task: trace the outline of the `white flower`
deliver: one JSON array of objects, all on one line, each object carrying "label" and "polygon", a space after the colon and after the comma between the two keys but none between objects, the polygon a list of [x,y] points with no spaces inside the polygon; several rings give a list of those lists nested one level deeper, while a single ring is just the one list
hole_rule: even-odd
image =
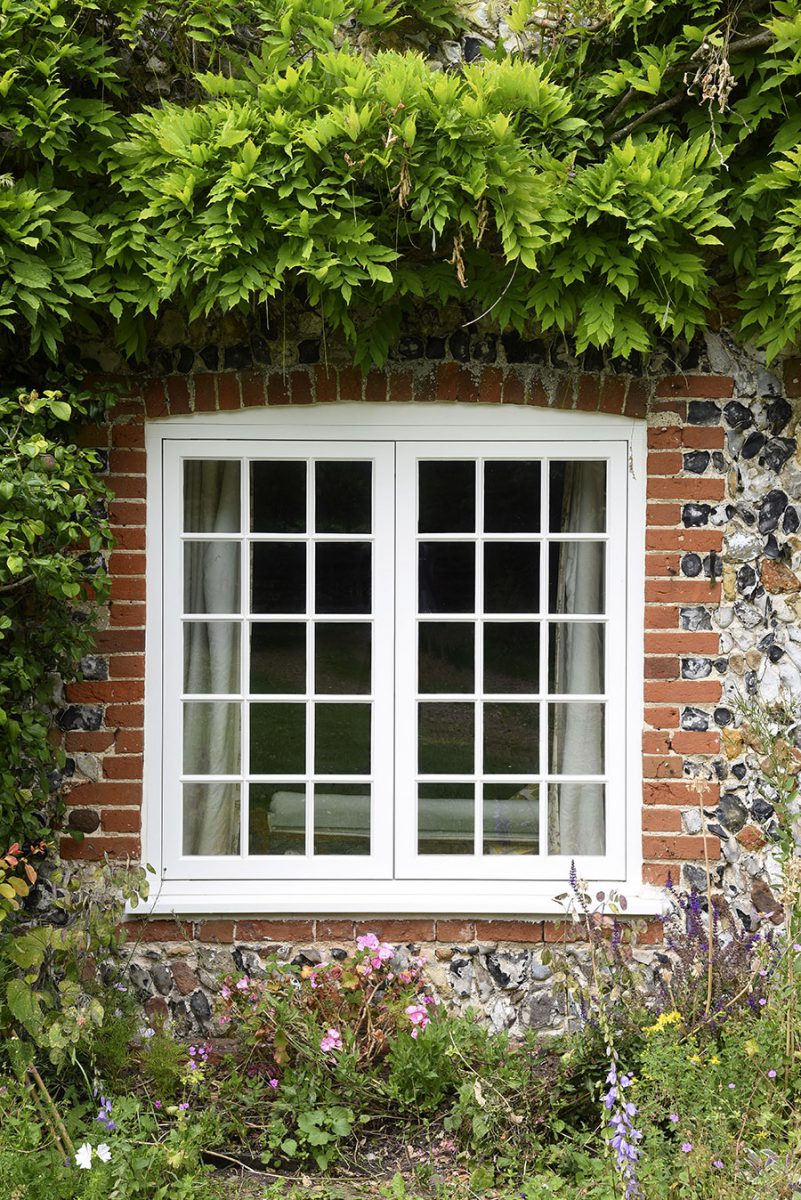
[{"label": "white flower", "polygon": [[76,1164],[80,1169],[87,1170],[91,1168],[92,1153],[93,1153],[92,1147],[88,1142],[84,1142],[76,1152],[75,1158]]},{"label": "white flower", "polygon": [[103,1142],[98,1145],[96,1150],[96,1154],[99,1159],[104,1162],[110,1161],[111,1157],[111,1152],[107,1143]]}]

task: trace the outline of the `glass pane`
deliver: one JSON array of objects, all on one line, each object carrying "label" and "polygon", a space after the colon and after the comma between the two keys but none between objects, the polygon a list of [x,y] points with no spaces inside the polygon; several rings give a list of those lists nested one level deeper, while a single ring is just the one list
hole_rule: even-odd
[{"label": "glass pane", "polygon": [[249,854],[254,855],[305,855],[306,791],[305,783],[285,783],[251,783],[249,787]]},{"label": "glass pane", "polygon": [[604,652],[605,626],[599,622],[581,622],[557,623],[549,625],[549,656],[548,687],[549,693],[564,694],[599,694],[604,692],[605,667]]},{"label": "glass pane", "polygon": [[471,622],[421,622],[419,626],[418,689],[420,693],[472,693],[475,689],[475,625]]},{"label": "glass pane", "polygon": [[539,783],[485,783],[483,789],[483,849],[485,854],[539,854]]},{"label": "glass pane", "polygon": [[319,855],[368,855],[370,851],[370,785],[332,784],[327,783],[314,786],[314,854]]},{"label": "glass pane", "polygon": [[549,548],[549,612],[563,614],[603,614],[605,610],[605,542],[551,542]]},{"label": "glass pane", "polygon": [[549,705],[550,771],[555,774],[574,775],[602,774],[604,770],[604,737],[605,705],[601,703],[557,703]]},{"label": "glass pane", "polygon": [[369,774],[371,762],[371,706],[367,704],[340,704],[316,703],[315,708],[315,772],[321,774]]},{"label": "glass pane", "polygon": [[241,486],[241,463],[236,460],[186,460],[184,464],[184,532],[240,532]]},{"label": "glass pane", "polygon": [[251,624],[250,669],[250,692],[255,693],[304,693],[306,689],[306,626],[302,623],[260,622]]},{"label": "glass pane", "polygon": [[455,613],[475,611],[475,547],[473,543],[422,542],[419,546],[419,609],[420,613],[433,612],[446,612]]},{"label": "glass pane", "polygon": [[483,769],[487,774],[534,773],[539,772],[539,705],[518,703],[484,703],[484,752]]},{"label": "glass pane", "polygon": [[367,543],[338,543],[319,543],[315,546],[316,564],[315,597],[315,612],[320,613],[370,613],[372,601],[371,572],[371,545]]},{"label": "glass pane", "polygon": [[419,509],[418,530],[423,533],[442,532],[448,533],[475,532],[475,462],[446,460],[419,463]]},{"label": "glass pane", "polygon": [[539,462],[498,461],[485,463],[484,486],[484,528],[486,532],[502,532],[535,533],[540,531],[541,483],[541,466]]},{"label": "glass pane", "polygon": [[484,626],[484,692],[489,693],[539,693],[539,652],[540,626],[533,623],[503,622],[486,622]]},{"label": "glass pane", "polygon": [[549,785],[548,830],[549,853],[567,855],[606,854],[605,832],[605,785],[598,783],[579,782],[575,783],[553,783]]},{"label": "glass pane", "polygon": [[461,702],[445,703],[426,703],[418,705],[418,771],[425,774],[452,774],[471,773],[474,769],[474,704]]},{"label": "glass pane", "polygon": [[372,629],[368,623],[315,623],[315,693],[365,694],[371,691],[371,651]]},{"label": "glass pane", "polygon": [[184,704],[183,719],[183,773],[190,775],[226,775],[237,774],[240,769],[240,706],[239,702],[209,701],[205,702],[188,702]]},{"label": "glass pane", "polygon": [[251,463],[251,528],[253,532],[266,533],[302,533],[306,531],[306,478],[307,464],[301,461],[271,460]]},{"label": "glass pane", "polygon": [[184,662],[183,689],[188,693],[239,693],[241,688],[240,671],[240,626],[239,622],[217,621],[213,622],[191,621],[183,624]]},{"label": "glass pane", "polygon": [[539,611],[540,565],[540,543],[521,543],[487,542],[484,548],[484,607],[486,612],[508,612],[531,613]]},{"label": "glass pane", "polygon": [[182,853],[189,856],[204,855],[231,856],[240,854],[240,784],[231,782],[215,782],[211,783],[187,783],[183,785],[183,820]]},{"label": "glass pane", "polygon": [[306,706],[302,703],[250,703],[250,770],[252,774],[292,775],[305,773],[306,755]]},{"label": "glass pane", "polygon": [[570,532],[583,533],[604,532],[606,528],[606,463],[602,461],[577,461],[573,462],[552,462],[550,466],[549,487],[549,532]]},{"label": "glass pane", "polygon": [[255,613],[304,613],[306,609],[306,547],[304,543],[286,542],[266,542],[252,545],[251,611]]},{"label": "glass pane", "polygon": [[370,533],[372,526],[372,462],[318,461],[315,466],[315,526],[318,533]]},{"label": "glass pane", "polygon": [[184,542],[184,612],[189,613],[238,613],[240,609],[240,543],[225,541],[208,542]]},{"label": "glass pane", "polygon": [[418,854],[472,854],[474,850],[474,822],[475,816],[474,783],[420,783],[418,789]]}]

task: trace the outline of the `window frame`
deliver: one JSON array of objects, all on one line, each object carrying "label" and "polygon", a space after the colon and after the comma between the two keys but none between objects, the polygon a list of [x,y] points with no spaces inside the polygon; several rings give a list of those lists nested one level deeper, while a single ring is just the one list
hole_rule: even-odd
[{"label": "window frame", "polygon": [[[165,556],[170,554],[179,517],[164,490],[174,478],[174,463],[188,441],[209,448],[205,458],[237,457],[256,440],[280,446],[301,442],[307,455],[320,446],[333,457],[364,457],[358,446],[397,442],[399,471],[418,442],[454,458],[477,449],[491,459],[503,444],[519,458],[521,443],[531,442],[531,458],[614,456],[615,470],[610,472],[608,531],[618,529],[619,562],[607,566],[608,608],[622,597],[626,610],[624,644],[606,645],[608,676],[621,651],[625,666],[615,673],[623,682],[615,733],[607,742],[607,776],[620,761],[623,797],[606,829],[618,853],[600,860],[578,859],[579,870],[596,886],[625,890],[631,911],[658,912],[658,893],[642,885],[640,736],[643,687],[643,619],[646,439],[644,423],[612,415],[479,405],[408,405],[345,403],[304,409],[261,409],[170,418],[147,422],[148,491],[147,538],[148,543],[143,831],[143,857],[153,864],[161,881],[149,906],[153,912],[390,913],[552,914],[561,910],[552,897],[569,869],[569,857],[538,858],[536,876],[521,874],[519,858],[493,855],[486,871],[477,871],[475,858],[447,863],[444,856],[424,856],[418,870],[410,865],[410,820],[399,819],[392,856],[403,868],[403,878],[387,878],[387,856],[377,872],[371,855],[367,869],[360,872],[358,856],[338,861],[336,871],[297,876],[297,859],[277,868],[278,858],[253,859],[271,870],[232,871],[219,861],[201,877],[192,858],[184,871],[176,872],[162,783],[172,741],[161,680],[175,670],[176,638],[168,638],[170,619],[164,615]],[[401,651],[392,702],[405,695],[395,720],[404,728],[410,720],[409,673],[414,656]],[[398,505],[396,534],[398,548],[414,546],[412,505]],[[409,592],[416,574],[408,561],[397,558],[398,577]],[[395,637],[405,644],[403,624],[417,615],[414,602],[397,623]],[[394,792],[397,807],[404,788],[396,777]],[[374,650],[381,656],[388,648],[377,638]],[[621,567],[623,588],[612,591]]]}]

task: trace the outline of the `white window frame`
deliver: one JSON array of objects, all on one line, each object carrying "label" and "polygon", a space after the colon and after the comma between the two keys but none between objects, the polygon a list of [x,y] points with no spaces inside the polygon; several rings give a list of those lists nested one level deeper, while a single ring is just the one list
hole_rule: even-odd
[{"label": "white window frame", "polygon": [[[186,859],[182,864],[168,805],[163,804],[164,779],[175,779],[177,704],[165,705],[164,679],[181,679],[180,644],[165,595],[165,557],[174,557],[181,508],[176,501],[176,465],[181,457],[315,456],[369,458],[380,443],[396,444],[398,474],[410,479],[418,443],[428,456],[519,458],[526,442],[532,458],[609,458],[608,528],[611,534],[607,564],[608,608],[625,617],[609,621],[606,694],[610,699],[606,767],[614,802],[608,805],[607,857],[577,859],[578,870],[596,888],[617,888],[626,895],[631,913],[659,912],[661,894],[641,883],[641,719],[643,688],[643,627],[646,433],[644,423],[613,415],[478,405],[396,405],[343,404],[305,409],[259,409],[148,421],[147,601],[143,855],[159,875],[148,908],[155,913],[393,914],[554,915],[563,911],[553,895],[564,890],[570,857],[536,858],[536,879],[522,864],[527,856],[489,856],[483,865],[468,856],[416,856],[412,774],[398,761],[394,791],[395,835],[375,796],[389,786],[382,754],[394,727],[398,740],[411,737],[415,695],[413,624],[416,616],[415,515],[412,504],[398,504],[395,564],[400,602],[395,625],[395,696],[378,695],[382,672],[392,677],[389,603],[376,585],[374,668],[375,719],[372,856],[328,858],[298,879],[298,858],[253,858],[244,870],[241,861]],[[374,563],[374,580],[393,578],[393,564],[381,558]],[[374,491],[378,506],[389,504],[384,487]],[[376,512],[376,531],[388,517],[386,508]]]}]

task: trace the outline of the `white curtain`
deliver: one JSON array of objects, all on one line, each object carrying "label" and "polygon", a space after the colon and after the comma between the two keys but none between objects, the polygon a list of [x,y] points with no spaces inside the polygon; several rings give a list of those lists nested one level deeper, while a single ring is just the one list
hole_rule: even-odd
[{"label": "white curtain", "polygon": [[[602,855],[605,851],[605,830],[603,786],[578,782],[558,784],[558,810],[555,803],[557,789],[553,786],[549,820],[550,852],[568,855]],[[552,765],[558,774],[600,774],[603,770],[604,721],[602,704],[565,703],[558,706],[551,734]],[[599,622],[562,622],[556,626],[555,691],[567,694],[600,694],[603,688],[603,627]],[[603,542],[561,542],[556,608],[559,613],[603,613],[605,608],[603,560]],[[605,472],[602,464],[575,464],[565,466],[562,531],[573,534],[598,529],[598,515],[605,509]]]},{"label": "white curtain", "polygon": [[[236,621],[196,621],[184,622],[184,664],[186,693],[217,694],[240,694],[239,660],[240,623]],[[239,770],[240,742],[240,704],[222,701],[187,703],[184,722],[184,761],[187,774],[230,774]],[[239,784],[222,782],[185,785],[183,852],[190,855],[227,855],[239,853]],[[235,541],[189,542],[185,552],[185,612],[195,614],[240,612],[239,547]],[[207,460],[187,462],[185,473],[185,526],[187,530],[219,533],[239,531],[240,463]]]}]

